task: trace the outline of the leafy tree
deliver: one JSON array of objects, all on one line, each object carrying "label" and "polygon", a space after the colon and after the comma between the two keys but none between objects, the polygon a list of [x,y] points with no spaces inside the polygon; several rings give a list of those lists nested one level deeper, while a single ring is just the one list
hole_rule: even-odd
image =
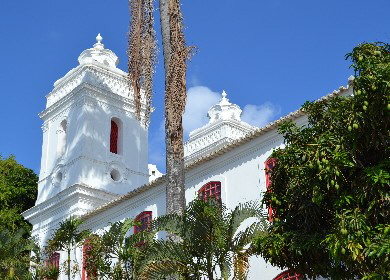
[{"label": "leafy tree", "polygon": [[349,97],[336,96],[304,104],[303,109],[308,115],[308,126],[300,127],[291,122],[284,123],[279,129],[285,138],[286,148],[275,150],[272,156],[278,160],[272,172],[272,184],[269,191],[265,194],[263,202],[274,209],[274,218],[267,234],[258,239],[258,250],[269,262],[280,267],[287,267],[312,277],[320,275],[334,279],[353,279],[354,277],[366,279],[390,279],[390,226],[389,222],[390,182],[390,50],[389,44],[379,43],[362,43],[346,56],[351,59],[356,78],[353,83],[354,95]]},{"label": "leafy tree", "polygon": [[116,222],[109,227],[111,228],[100,235],[95,234],[89,237],[87,243],[88,248],[86,262],[86,268],[91,278],[95,277],[99,277],[99,279],[127,280],[138,279],[139,267],[147,252],[147,248],[153,238],[154,235],[147,231],[144,231],[130,236],[128,231],[138,223],[131,219],[127,219],[122,222]]},{"label": "leafy tree", "polygon": [[[165,240],[155,240],[148,249],[148,253],[142,267],[141,279],[159,279],[176,275],[181,279],[202,279],[206,277],[210,279],[229,279],[232,270],[234,274],[234,279],[246,279],[248,268],[248,259],[253,253],[251,242],[262,230],[264,220],[259,205],[250,202],[238,205],[233,211],[228,212],[226,208],[212,201],[195,200],[191,202],[182,215],[175,213],[159,217],[152,222],[152,229],[156,231],[165,231],[175,234],[181,241]],[[248,222],[248,226],[242,230],[237,230],[247,218],[258,218]]]},{"label": "leafy tree", "polygon": [[78,227],[82,224],[82,220],[81,220],[72,216],[70,218],[60,223],[59,226],[53,234],[51,239],[48,241],[47,250],[49,255],[56,251],[66,251],[67,253],[66,270],[66,274],[69,280],[71,279],[71,250],[81,247],[85,239],[90,235],[90,231],[86,230],[80,231]]},{"label": "leafy tree", "polygon": [[26,229],[25,234],[31,229],[31,225],[19,214],[34,206],[37,194],[37,187],[38,177],[32,170],[27,168],[16,162],[15,157],[11,156],[7,158],[2,158],[0,155],[0,231],[7,229],[11,231],[16,231],[20,228]]}]

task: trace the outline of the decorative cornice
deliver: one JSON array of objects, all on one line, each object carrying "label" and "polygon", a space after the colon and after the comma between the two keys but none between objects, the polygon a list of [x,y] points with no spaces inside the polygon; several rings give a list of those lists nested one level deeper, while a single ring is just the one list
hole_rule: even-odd
[{"label": "decorative cornice", "polygon": [[84,196],[97,202],[107,202],[118,197],[118,195],[104,191],[88,186],[84,184],[76,184],[69,187],[58,193],[52,197],[37,205],[36,205],[22,213],[23,217],[29,220],[35,219],[37,216],[42,215],[46,212],[54,211],[76,196]]},{"label": "decorative cornice", "polygon": [[115,69],[103,66],[101,63],[91,62],[91,63],[80,65],[73,69],[68,72],[64,77],[55,82],[55,87],[46,97],[48,100],[48,107],[58,100],[64,96],[69,93],[81,83],[84,78],[86,73],[95,74],[95,77],[101,79],[100,83],[103,84],[102,82],[106,82],[106,85],[116,85],[112,88],[118,90],[114,93],[126,96],[130,96],[130,89],[128,85],[127,80],[126,73],[119,69]]},{"label": "decorative cornice", "polygon": [[[95,98],[100,98],[99,102],[105,102],[107,107],[113,105],[119,110],[125,111],[134,115],[135,110],[132,92],[129,88],[126,73],[119,75],[110,70],[106,70],[100,66],[91,64],[86,65],[81,65],[68,77],[59,83],[57,87],[48,95],[47,108],[42,112],[39,115],[45,122],[42,128],[45,132],[47,129],[46,119],[60,111],[60,114],[65,114],[63,108],[73,106],[74,102],[78,106],[82,106],[82,102],[77,99],[78,95],[88,95]],[[141,99],[142,103],[141,110],[141,123],[145,123],[144,119],[146,108],[146,101],[141,91]],[[148,119],[146,128],[150,121]]]},{"label": "decorative cornice", "polygon": [[[96,222],[102,223],[106,225],[111,221],[119,220],[120,217],[128,211],[126,206],[116,209],[117,211],[110,213],[109,217],[104,218],[101,221],[101,217],[96,217],[97,212],[92,220],[87,217],[88,213],[80,217],[86,222],[82,224],[84,228],[91,228],[90,224],[91,225],[96,224]],[[155,190],[153,192],[147,195],[143,195],[147,193],[146,191],[138,195],[131,197],[131,198],[136,197],[137,197],[137,201],[132,201],[131,206],[134,209],[139,207],[143,205],[147,205],[150,202],[154,201],[156,197],[160,194],[165,193],[165,188],[163,188],[157,189],[158,185],[153,188],[151,188]],[[130,199],[130,198],[129,196],[126,200]],[[98,212],[100,213],[104,210],[102,209],[103,210]],[[124,200],[120,201],[123,202]],[[108,208],[103,208],[106,209]]]},{"label": "decorative cornice", "polygon": [[[235,149],[228,150],[232,153],[225,153],[226,157],[223,158],[219,157],[214,158],[212,164],[208,164],[211,160],[206,162],[198,169],[194,168],[186,172],[186,182],[190,182],[198,178],[203,177],[207,175],[223,168],[243,159],[248,156],[255,154],[258,152],[263,151],[269,147],[275,147],[275,144],[279,144],[283,142],[283,136],[275,132],[270,137],[266,136],[266,138],[262,140],[261,144],[254,144],[250,146],[246,146],[245,149],[238,151]],[[189,171],[196,171],[190,173]]]},{"label": "decorative cornice", "polygon": [[190,160],[203,154],[206,154],[217,148],[222,143],[227,144],[244,136],[254,130],[255,130],[255,127],[246,126],[239,122],[234,120],[219,120],[211,124],[205,126],[202,131],[198,131],[195,135],[191,135],[189,140],[184,144],[184,152],[186,161]]},{"label": "decorative cornice", "polygon": [[[105,166],[107,171],[108,171],[110,166],[115,165],[120,165],[124,173],[128,175],[131,174],[147,177],[148,179],[149,175],[149,174],[144,173],[132,170],[126,167],[121,163],[117,161],[111,161],[107,162],[95,159],[85,156],[80,156],[78,157],[73,159],[64,164],[61,164],[61,168],[65,169],[63,170],[67,170],[67,169],[78,161],[82,160],[86,160],[91,162],[95,164],[99,164]],[[52,172],[43,178],[38,181],[38,184],[50,178],[57,172],[57,168],[53,168]]]},{"label": "decorative cornice", "polygon": [[86,220],[95,215],[122,202],[123,201],[132,198],[153,188],[165,182],[165,175],[162,176],[153,181],[131,191],[126,194],[119,197],[101,206],[86,214],[82,216],[81,217],[82,220]]}]

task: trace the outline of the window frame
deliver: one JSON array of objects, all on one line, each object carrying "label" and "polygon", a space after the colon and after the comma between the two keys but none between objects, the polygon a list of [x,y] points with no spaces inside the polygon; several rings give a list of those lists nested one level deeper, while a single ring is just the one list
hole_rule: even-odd
[{"label": "window frame", "polygon": [[303,275],[301,274],[299,274],[290,269],[285,271],[284,271],[277,275],[273,280],[299,280],[303,279]]},{"label": "window frame", "polygon": [[[221,181],[209,181],[201,187],[198,191],[198,198],[206,202],[207,202],[209,197],[215,197],[219,205],[223,204],[222,203],[222,185]],[[205,192],[211,192],[214,188],[215,190],[213,194],[207,193]],[[218,189],[219,187],[219,191]]]},{"label": "window frame", "polygon": [[[153,218],[153,212],[151,211],[144,211],[140,213],[139,213],[134,220],[134,221],[143,223],[139,226],[134,225],[134,234],[141,232],[145,230],[149,230],[149,227],[151,222]],[[145,216],[148,220],[146,222],[146,226],[144,220],[142,221]],[[145,228],[142,227],[144,227],[145,225]]]},{"label": "window frame", "polygon": [[110,124],[110,152],[114,154],[119,154],[119,132],[120,126],[118,122],[113,118],[112,117]]}]

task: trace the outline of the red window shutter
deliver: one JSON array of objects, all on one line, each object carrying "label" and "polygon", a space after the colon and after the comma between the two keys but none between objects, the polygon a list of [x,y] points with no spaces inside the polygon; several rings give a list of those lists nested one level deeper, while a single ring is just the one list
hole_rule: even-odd
[{"label": "red window shutter", "polygon": [[[88,243],[88,240],[85,240],[83,245],[82,254],[82,280],[90,280],[90,276],[86,269],[87,265],[87,260],[90,256],[88,254],[91,249],[92,249],[92,245]],[[93,271],[94,276],[97,276],[97,271]]]},{"label": "red window shutter", "polygon": [[295,272],[291,270],[288,270],[281,273],[272,280],[299,280],[304,279],[303,275],[295,273]]},{"label": "red window shutter", "polygon": [[89,278],[87,274],[86,267],[86,260],[87,248],[86,244],[84,244],[82,250],[82,280],[88,280]]},{"label": "red window shutter", "polygon": [[[271,191],[270,188],[270,187],[272,183],[271,179],[272,171],[276,164],[276,158],[269,158],[265,163],[265,169],[266,187],[267,191]],[[271,206],[268,209],[268,219],[271,223],[273,221],[274,211]]]},{"label": "red window shutter", "polygon": [[54,252],[49,258],[50,259],[47,259],[45,263],[47,267],[48,266],[52,266],[58,268],[59,268],[60,254],[58,252]]},{"label": "red window shutter", "polygon": [[207,200],[211,197],[214,197],[220,205],[221,203],[222,205],[221,194],[221,182],[217,181],[211,181],[202,186],[202,187],[198,192],[198,198],[204,201],[209,201]]},{"label": "red window shutter", "polygon": [[112,120],[111,119],[111,124],[110,141],[110,152],[113,153],[118,154],[118,126],[116,122]]},{"label": "red window shutter", "polygon": [[150,224],[152,220],[152,211],[142,211],[135,219],[135,221],[139,222],[142,224],[138,226],[134,226],[134,233],[137,233],[148,229]]}]

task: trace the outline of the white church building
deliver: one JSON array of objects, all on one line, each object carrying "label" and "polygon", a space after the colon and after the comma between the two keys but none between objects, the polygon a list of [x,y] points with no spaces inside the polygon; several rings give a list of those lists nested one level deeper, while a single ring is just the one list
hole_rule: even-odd
[{"label": "white church building", "polygon": [[[117,68],[118,57],[101,43],[102,39],[99,34],[93,47],[82,52],[77,60],[80,64],[54,83],[54,88],[47,96],[46,108],[39,115],[43,122],[42,128],[43,134],[42,154],[38,188],[38,196],[35,206],[22,214],[33,226],[32,235],[38,238],[42,247],[60,223],[71,216],[83,217],[84,221],[83,228],[95,231],[106,228],[111,223],[128,218],[136,218],[146,221],[165,214],[166,210],[166,195],[165,176],[158,171],[155,165],[148,164],[148,120],[141,114],[141,121],[137,120],[134,114],[135,108],[127,81],[127,73]],[[242,112],[239,106],[230,102],[225,92],[222,92],[220,101],[209,109],[209,123],[191,132],[189,139],[185,144],[185,182],[187,203],[198,196],[207,196],[212,192],[230,209],[234,208],[238,203],[253,200],[260,200],[267,187],[265,168],[273,149],[284,145],[284,139],[277,131],[278,125],[285,120],[292,120],[302,126],[308,121],[302,111],[297,110],[261,128],[254,127],[242,121],[240,117]],[[259,257],[253,257],[250,262],[251,266],[248,279],[298,279],[269,264]],[[322,98],[328,98],[332,96],[351,94],[351,78],[348,85]],[[66,253],[59,253],[56,260],[62,263],[66,258]],[[84,271],[80,271],[76,279],[87,279]],[[81,250],[74,255],[79,261],[83,258]],[[58,279],[66,279],[66,275],[61,275]]]}]

